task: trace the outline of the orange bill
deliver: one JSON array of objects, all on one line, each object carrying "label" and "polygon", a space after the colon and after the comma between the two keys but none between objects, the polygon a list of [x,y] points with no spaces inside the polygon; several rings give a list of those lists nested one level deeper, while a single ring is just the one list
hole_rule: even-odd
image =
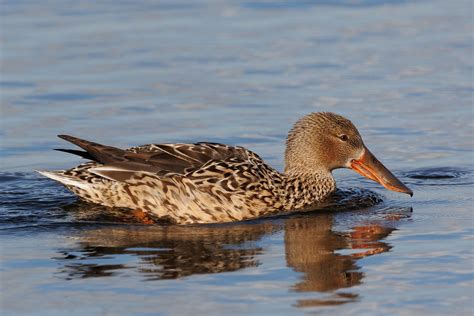
[{"label": "orange bill", "polygon": [[366,147],[364,153],[361,158],[352,160],[350,166],[353,170],[366,177],[381,184],[386,188],[390,190],[410,194],[408,195],[413,196],[413,192],[407,187],[384,166]]}]

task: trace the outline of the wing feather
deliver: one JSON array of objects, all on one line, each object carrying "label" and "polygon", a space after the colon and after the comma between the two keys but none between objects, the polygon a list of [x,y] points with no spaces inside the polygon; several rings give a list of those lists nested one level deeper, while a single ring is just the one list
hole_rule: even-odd
[{"label": "wing feather", "polygon": [[[171,174],[184,174],[195,171],[210,163],[215,162],[224,161],[231,158],[243,161],[247,160],[252,153],[241,147],[236,147],[215,143],[208,143],[204,142],[192,144],[179,143],[177,144],[152,144],[133,147],[125,150],[88,141],[78,138],[66,135],[58,135],[62,138],[82,148],[86,152],[81,152],[81,156],[86,157],[102,164],[103,166],[91,169],[90,172],[112,180],[121,181],[125,181],[135,173],[140,172],[145,172],[163,176]],[[79,151],[69,150],[62,150],[75,154]]]}]

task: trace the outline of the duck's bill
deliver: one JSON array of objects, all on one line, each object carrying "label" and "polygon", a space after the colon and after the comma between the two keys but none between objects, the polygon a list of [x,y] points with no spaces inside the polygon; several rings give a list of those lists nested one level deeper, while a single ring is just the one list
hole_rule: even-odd
[{"label": "duck's bill", "polygon": [[381,184],[386,188],[390,190],[405,193],[413,197],[413,192],[407,187],[384,166],[366,147],[364,153],[361,158],[352,160],[350,166],[353,170],[366,177]]}]

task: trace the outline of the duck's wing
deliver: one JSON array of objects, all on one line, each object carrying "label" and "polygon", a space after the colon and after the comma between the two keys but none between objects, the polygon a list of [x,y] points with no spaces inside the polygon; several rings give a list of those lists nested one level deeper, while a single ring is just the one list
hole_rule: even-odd
[{"label": "duck's wing", "polygon": [[187,173],[192,172],[213,161],[222,161],[231,157],[244,160],[248,158],[247,153],[248,151],[241,147],[235,147],[214,143],[176,144],[153,144],[134,147],[125,150],[88,141],[78,138],[66,135],[58,135],[59,137],[68,141],[84,149],[86,151],[68,150],[61,149],[61,151],[72,153],[97,162],[103,165],[89,170],[89,171],[106,178],[118,181],[124,181],[139,172],[143,172],[152,173],[159,176],[164,176],[172,174],[179,174],[183,175]]},{"label": "duck's wing", "polygon": [[215,143],[202,142],[191,144],[182,143],[174,144],[153,144],[134,147],[127,149],[128,154],[125,156],[133,160],[135,159],[146,162],[158,168],[167,173],[185,174],[196,170],[212,161],[222,161],[232,157],[243,160],[248,159],[247,150],[241,147],[236,147]]}]

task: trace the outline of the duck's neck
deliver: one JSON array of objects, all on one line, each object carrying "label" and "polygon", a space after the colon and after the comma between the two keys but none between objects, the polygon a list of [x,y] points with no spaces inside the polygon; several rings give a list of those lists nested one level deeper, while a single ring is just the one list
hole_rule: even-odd
[{"label": "duck's neck", "polygon": [[287,171],[285,174],[282,188],[283,190],[283,203],[284,209],[290,211],[308,207],[323,199],[335,190],[336,184],[331,172],[327,171],[313,171],[310,173],[302,173]]}]

